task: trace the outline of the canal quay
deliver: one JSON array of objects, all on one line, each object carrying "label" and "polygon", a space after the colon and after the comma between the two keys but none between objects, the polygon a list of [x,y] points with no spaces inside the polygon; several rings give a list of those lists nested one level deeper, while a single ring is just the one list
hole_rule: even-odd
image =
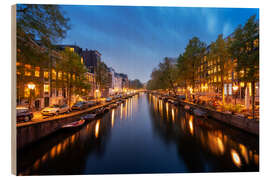
[{"label": "canal quay", "polygon": [[131,173],[153,173],[208,172],[232,172],[259,171],[259,137],[225,124],[213,119],[205,118],[199,118],[187,112],[182,107],[165,102],[153,95],[142,92],[134,96],[125,100],[115,108],[111,109],[101,117],[85,123],[80,129],[69,131],[59,130],[37,142],[30,145],[24,148],[17,149],[17,175],[84,174],[108,174]]}]

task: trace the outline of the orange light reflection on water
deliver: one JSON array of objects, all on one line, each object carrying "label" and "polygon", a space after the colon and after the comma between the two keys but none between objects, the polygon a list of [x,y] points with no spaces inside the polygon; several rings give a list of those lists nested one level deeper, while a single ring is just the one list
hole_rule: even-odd
[{"label": "orange light reflection on water", "polygon": [[99,119],[96,123],[95,128],[95,137],[98,138],[99,134],[100,121]]},{"label": "orange light reflection on water", "polygon": [[240,157],[236,151],[237,150],[232,149],[231,151],[231,155],[233,162],[237,167],[241,167],[241,163],[242,165]]}]

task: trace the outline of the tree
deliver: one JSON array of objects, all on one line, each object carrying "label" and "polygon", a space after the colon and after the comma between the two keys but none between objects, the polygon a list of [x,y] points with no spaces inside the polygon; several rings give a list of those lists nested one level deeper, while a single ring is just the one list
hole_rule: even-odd
[{"label": "tree", "polygon": [[[39,65],[44,64],[46,65],[49,58],[45,58],[48,53],[46,53],[46,49],[50,49],[52,46],[52,42],[56,42],[56,41],[65,37],[67,31],[70,27],[68,23],[69,19],[65,17],[61,11],[59,6],[55,5],[37,5],[25,4],[17,5],[16,13],[17,27],[17,52],[18,60],[26,64]],[[40,44],[45,48],[41,50],[36,47],[34,40],[39,40]],[[39,62],[41,61],[45,61],[45,63]]]},{"label": "tree", "polygon": [[218,75],[220,76],[221,82],[219,83],[222,91],[222,100],[223,104],[225,103],[224,86],[224,78],[232,67],[233,63],[232,63],[229,51],[228,42],[223,39],[222,35],[219,35],[216,41],[211,44],[210,47],[209,59],[216,60],[219,68]]},{"label": "tree", "polygon": [[109,69],[105,63],[103,61],[99,60],[97,61],[96,76],[96,80],[97,88],[102,89],[100,90],[108,89],[110,87],[112,79],[111,76]]},{"label": "tree", "polygon": [[139,81],[141,80],[136,79],[134,80],[130,80],[129,85],[130,88],[135,89],[139,89],[143,88],[143,84]]},{"label": "tree", "polygon": [[181,80],[182,82],[183,80],[182,85],[183,83],[186,88],[188,84],[189,85],[190,85],[194,91],[195,85],[195,73],[196,75],[198,65],[200,61],[203,57],[206,49],[206,44],[203,42],[198,39],[200,38],[194,37],[189,41],[189,42],[185,49],[184,53],[181,55],[179,57],[177,61],[178,73],[180,76],[178,80],[181,85]]},{"label": "tree", "polygon": [[203,58],[206,47],[205,43],[201,42],[198,37],[194,37],[188,42],[190,43],[186,46],[184,54],[183,54],[187,71],[186,72],[186,76],[187,80],[194,90],[195,84],[195,74],[197,70],[197,66],[201,59]]},{"label": "tree", "polygon": [[169,89],[173,91],[174,95],[176,95],[176,87],[175,85],[177,77],[177,70],[175,64],[171,58],[165,57],[163,61],[159,64],[158,68],[154,68],[154,69],[151,74],[151,79],[147,84],[147,88],[151,90],[158,89]]},{"label": "tree", "polygon": [[259,23],[257,19],[256,21],[256,16],[251,16],[247,21],[244,27],[239,26],[235,31],[232,38],[231,42],[230,51],[232,55],[237,61],[236,71],[238,75],[239,80],[240,80],[246,83],[250,82],[251,83],[252,95],[252,107],[253,117],[254,119],[255,99],[255,83],[259,81]]},{"label": "tree", "polygon": [[85,74],[87,71],[86,67],[81,63],[81,59],[79,55],[78,54],[67,49],[66,50],[61,52],[62,59],[58,62],[56,66],[58,70],[60,70],[64,73],[62,83],[63,86],[66,87],[67,91],[68,103],[70,107],[71,104],[71,96],[74,95],[86,95],[86,94],[91,87],[89,83],[87,81]]}]

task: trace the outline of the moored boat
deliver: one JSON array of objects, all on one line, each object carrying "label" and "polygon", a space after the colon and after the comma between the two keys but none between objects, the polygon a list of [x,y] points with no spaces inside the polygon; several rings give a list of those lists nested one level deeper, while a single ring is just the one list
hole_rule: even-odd
[{"label": "moored boat", "polygon": [[62,126],[62,129],[73,129],[81,127],[85,122],[85,121],[86,120],[83,119],[79,120],[66,124]]},{"label": "moored boat", "polygon": [[89,113],[91,114],[87,114],[81,117],[81,119],[87,120],[91,120],[95,118],[96,116],[96,114],[94,113]]}]

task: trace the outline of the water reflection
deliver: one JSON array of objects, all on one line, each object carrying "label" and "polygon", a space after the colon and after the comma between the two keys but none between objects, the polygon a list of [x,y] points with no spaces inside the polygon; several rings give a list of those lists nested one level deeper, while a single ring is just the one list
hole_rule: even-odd
[{"label": "water reflection", "polygon": [[99,119],[89,122],[85,126],[78,130],[69,132],[58,132],[34,145],[28,148],[18,151],[18,174],[23,175],[48,174],[78,174],[105,173],[168,172],[200,172],[233,171],[258,171],[259,162],[258,139],[254,137],[219,123],[210,119],[204,119],[198,118],[169,103],[165,103],[155,96],[137,95],[132,98],[126,100],[116,108],[111,110]]},{"label": "water reflection", "polygon": [[[147,99],[149,102],[150,108],[150,112],[152,115],[152,122],[164,141],[173,141],[178,144],[179,152],[179,158],[183,158],[191,172],[212,171],[243,171],[247,170],[254,171],[258,171],[258,163],[259,159],[258,148],[258,139],[248,134],[233,129],[215,121],[210,119],[203,119],[195,117],[178,107],[179,114],[175,116],[175,106],[161,101],[156,97],[150,94]],[[166,113],[171,110],[171,117],[167,116],[163,116],[164,111]],[[165,104],[166,110],[162,110],[162,104]],[[194,147],[200,149],[200,151],[194,151]],[[204,164],[207,160],[209,164]],[[156,107],[157,102],[159,108]],[[196,165],[192,164],[193,161]],[[179,127],[179,129],[174,127]],[[231,159],[231,161],[227,160]]]}]

